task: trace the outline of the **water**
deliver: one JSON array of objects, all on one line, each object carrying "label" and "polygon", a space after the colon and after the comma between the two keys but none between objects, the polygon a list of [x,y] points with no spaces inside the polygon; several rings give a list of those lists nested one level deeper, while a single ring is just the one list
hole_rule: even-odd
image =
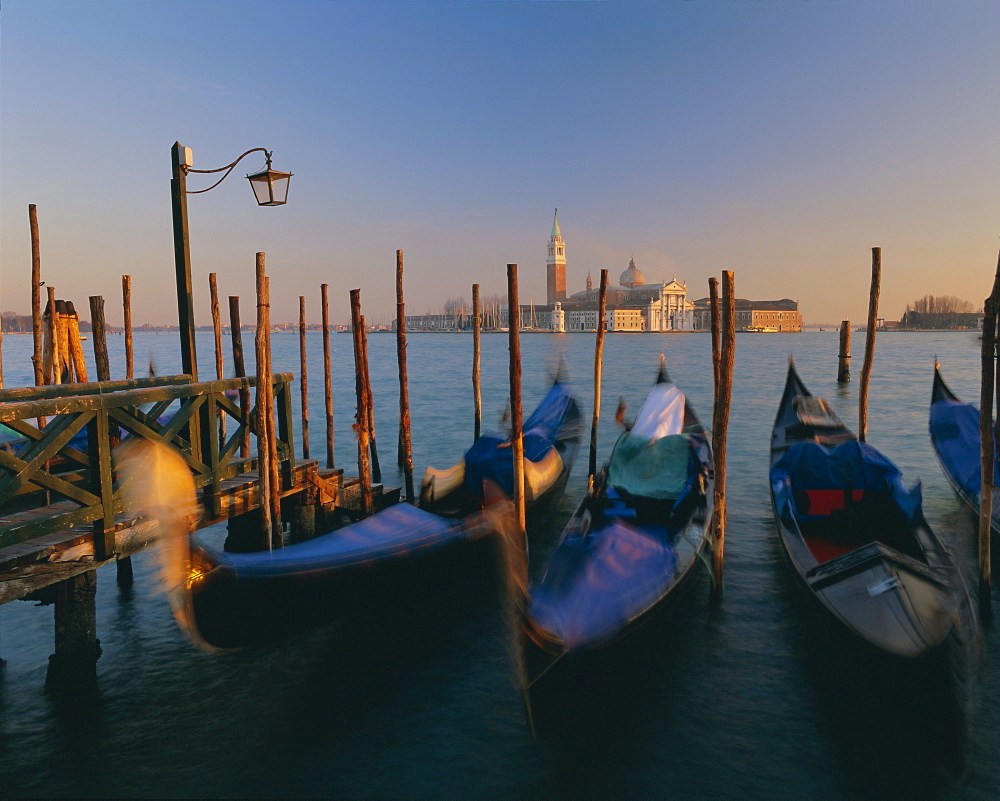
[{"label": "water", "polygon": [[[98,633],[103,647],[96,693],[61,694],[45,689],[46,660],[52,649],[52,609],[21,601],[0,607],[0,654],[8,661],[0,676],[0,796],[403,797],[515,797],[992,798],[1000,794],[1000,674],[996,628],[983,627],[981,667],[972,673],[964,730],[934,711],[939,687],[890,681],[827,638],[790,577],[777,544],[766,483],[769,434],[791,353],[806,384],[855,426],[862,358],[855,356],[851,385],[836,385],[838,338],[835,332],[738,337],[729,445],[725,596],[721,609],[710,607],[705,577],[673,626],[641,632],[643,647],[625,666],[589,685],[569,723],[538,743],[529,734],[511,671],[501,585],[479,566],[468,581],[427,589],[426,597],[392,606],[271,646],[214,655],[198,652],[177,630],[165,600],[156,590],[149,554],[135,557],[136,585],[125,594],[116,587],[113,568],[98,571]],[[951,387],[964,399],[978,400],[979,343],[974,334],[880,334],[870,395],[869,440],[899,464],[908,483],[922,479],[929,523],[973,566],[976,522],[950,491],[930,447],[926,420],[935,355]],[[408,349],[414,458],[418,470],[452,465],[472,438],[471,336],[412,334]],[[711,411],[710,337],[699,335],[609,335],[606,340],[599,460],[606,459],[616,434],[613,418],[619,395],[637,412],[664,351],[672,376],[707,422]],[[576,384],[587,416],[591,410],[594,337],[589,335],[524,335],[524,409],[531,410],[561,362]],[[372,335],[369,341],[381,458],[387,484],[400,485],[394,462],[398,404],[394,336]],[[337,464],[356,473],[356,447],[350,428],[354,386],[350,337],[335,333],[333,343]],[[495,428],[507,397],[507,336],[486,334],[483,341],[484,425]],[[585,488],[585,448],[555,520],[532,544],[532,568],[536,575]],[[312,456],[325,459],[321,339],[309,334]],[[150,352],[160,374],[179,372],[176,335],[136,335],[138,359]],[[27,383],[31,337],[6,336],[3,343],[6,386]],[[298,336],[283,333],[273,337],[275,369],[298,372]],[[213,373],[211,336],[199,336],[202,374]],[[124,373],[121,337],[111,338],[114,377]]]}]

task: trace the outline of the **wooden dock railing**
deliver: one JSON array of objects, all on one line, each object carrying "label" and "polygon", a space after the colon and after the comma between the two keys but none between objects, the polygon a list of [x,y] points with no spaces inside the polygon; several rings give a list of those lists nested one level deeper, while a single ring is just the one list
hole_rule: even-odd
[{"label": "wooden dock railing", "polygon": [[[193,472],[207,519],[220,517],[219,494],[223,480],[258,469],[257,458],[236,456],[245,438],[257,433],[256,408],[250,408],[248,390],[256,385],[256,376],[192,383],[189,376],[164,377],[0,390],[0,422],[24,438],[19,445],[0,449],[0,548],[91,522],[94,526],[95,557],[108,559],[115,553],[115,516],[125,511],[119,485],[115,482],[112,450],[123,438],[137,437],[170,445],[177,450]],[[295,483],[292,416],[291,372],[273,375],[279,466],[285,486]],[[226,415],[236,423],[221,430],[216,420]]]}]

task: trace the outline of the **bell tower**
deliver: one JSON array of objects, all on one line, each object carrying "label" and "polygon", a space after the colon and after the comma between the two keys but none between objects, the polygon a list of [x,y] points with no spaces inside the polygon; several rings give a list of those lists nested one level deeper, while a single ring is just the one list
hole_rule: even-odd
[{"label": "bell tower", "polygon": [[550,305],[566,299],[566,267],[565,248],[558,220],[558,210],[556,209],[554,215],[554,219],[548,247],[547,263],[547,289],[546,302]]}]

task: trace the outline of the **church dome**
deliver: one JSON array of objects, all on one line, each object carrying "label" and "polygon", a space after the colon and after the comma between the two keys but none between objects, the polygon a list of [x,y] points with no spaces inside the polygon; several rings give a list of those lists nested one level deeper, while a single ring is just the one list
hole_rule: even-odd
[{"label": "church dome", "polygon": [[635,265],[634,258],[632,258],[627,269],[623,271],[619,279],[619,285],[630,288],[641,285],[645,283],[645,278],[641,271]]}]

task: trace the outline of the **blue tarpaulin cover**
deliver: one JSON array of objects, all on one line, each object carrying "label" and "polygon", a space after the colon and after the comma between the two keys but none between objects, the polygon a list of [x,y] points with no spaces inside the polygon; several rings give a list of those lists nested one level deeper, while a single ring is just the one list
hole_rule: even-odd
[{"label": "blue tarpaulin cover", "polygon": [[908,491],[903,484],[900,470],[873,446],[857,440],[850,440],[832,448],[810,441],[797,443],[789,448],[769,472],[776,502],[780,499],[779,510],[791,500],[791,491],[836,489],[870,490],[887,492],[911,520],[921,505],[921,493],[918,485]]},{"label": "blue tarpaulin cover", "polygon": [[[930,413],[930,431],[939,457],[954,481],[969,495],[977,498],[981,491],[980,442],[980,411],[972,405],[948,400],[941,400],[932,403]],[[994,485],[1000,485],[1000,473],[996,465],[996,448],[994,454]]]},{"label": "blue tarpaulin cover", "polygon": [[650,606],[669,584],[663,578],[674,574],[678,560],[676,552],[666,541],[666,529],[638,528],[615,520],[603,529],[589,532],[587,536],[566,538],[555,552],[543,582],[533,590],[529,614],[539,627],[561,638],[569,652],[583,645],[597,645],[615,636],[627,622]]},{"label": "blue tarpaulin cover", "polygon": [[483,532],[482,528],[473,529],[458,520],[443,518],[406,503],[398,503],[358,522],[310,540],[269,551],[249,553],[221,553],[213,551],[213,556],[223,565],[232,568],[239,576],[249,578],[321,571],[380,558],[403,555],[414,551],[432,549],[472,536],[473,532]]},{"label": "blue tarpaulin cover", "polygon": [[[478,496],[483,496],[484,481],[488,480],[500,486],[508,496],[513,496],[513,465],[512,450],[509,439],[496,434],[487,434],[481,436],[465,454],[465,481],[468,489]],[[545,457],[554,445],[555,440],[574,402],[569,387],[557,381],[523,426],[523,439],[525,458],[533,462],[538,462]]]}]

